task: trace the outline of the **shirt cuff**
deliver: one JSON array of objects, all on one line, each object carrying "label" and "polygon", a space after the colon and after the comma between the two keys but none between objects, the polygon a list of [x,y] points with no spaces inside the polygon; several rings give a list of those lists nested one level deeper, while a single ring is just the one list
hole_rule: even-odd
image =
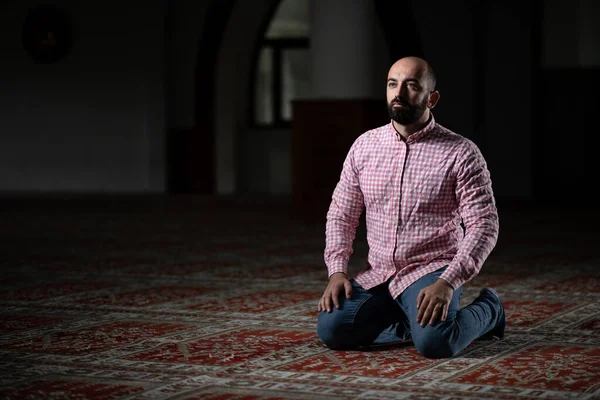
[{"label": "shirt cuff", "polygon": [[439,278],[439,279],[443,279],[444,281],[448,282],[453,289],[456,290],[464,283],[464,281],[460,276],[460,272],[453,270],[448,267],[442,274]]},{"label": "shirt cuff", "polygon": [[331,277],[333,274],[338,273],[343,273],[347,275],[347,266],[345,263],[341,262],[336,262],[328,266],[328,277]]}]

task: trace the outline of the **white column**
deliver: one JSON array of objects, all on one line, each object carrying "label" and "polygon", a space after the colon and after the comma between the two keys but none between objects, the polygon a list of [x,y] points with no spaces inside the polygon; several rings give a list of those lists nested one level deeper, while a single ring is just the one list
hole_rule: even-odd
[{"label": "white column", "polygon": [[[381,98],[383,95],[385,76],[374,76],[379,72],[375,66],[375,60],[381,56],[375,53],[374,41],[376,18],[373,0],[311,0],[310,4],[311,42],[311,66],[312,98],[332,98],[336,99],[351,98]],[[375,81],[383,82],[379,85],[379,91],[375,93]]]}]

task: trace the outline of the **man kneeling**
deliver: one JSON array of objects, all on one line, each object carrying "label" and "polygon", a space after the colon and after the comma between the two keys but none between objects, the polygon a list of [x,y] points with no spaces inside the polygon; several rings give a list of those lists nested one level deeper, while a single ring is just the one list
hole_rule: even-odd
[{"label": "man kneeling", "polygon": [[[387,102],[391,123],[363,133],[354,143],[348,153],[327,215],[325,259],[329,274],[329,282],[319,302],[317,332],[322,341],[331,349],[349,349],[376,344],[392,343],[411,339],[420,353],[427,358],[452,357],[480,336],[503,338],[505,326],[504,308],[496,291],[485,287],[472,303],[461,309],[459,303],[463,284],[476,276],[496,243],[498,235],[498,216],[486,162],[474,143],[436,123],[431,111],[440,99],[433,70],[425,60],[415,57],[405,57],[392,64],[387,77]],[[351,280],[347,276],[347,266],[360,216],[366,210],[367,239],[369,246],[368,267]]]}]

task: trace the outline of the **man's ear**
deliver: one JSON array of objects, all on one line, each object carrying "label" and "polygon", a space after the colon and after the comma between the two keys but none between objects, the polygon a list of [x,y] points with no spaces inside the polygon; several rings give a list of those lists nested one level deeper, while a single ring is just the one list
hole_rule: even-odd
[{"label": "man's ear", "polygon": [[439,100],[440,96],[439,92],[437,90],[432,92],[431,93],[429,96],[428,108],[433,109],[436,105]]}]

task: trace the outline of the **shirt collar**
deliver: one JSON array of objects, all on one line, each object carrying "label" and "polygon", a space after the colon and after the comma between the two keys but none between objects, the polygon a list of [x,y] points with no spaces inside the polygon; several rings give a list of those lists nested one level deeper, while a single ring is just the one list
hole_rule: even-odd
[{"label": "shirt collar", "polygon": [[[432,113],[430,119],[426,126],[410,135],[406,141],[409,143],[413,142],[417,142],[421,140],[430,134],[434,129],[436,125],[435,119]],[[391,120],[389,125],[390,129],[396,136],[400,136],[398,132],[394,128],[392,121]]]}]

